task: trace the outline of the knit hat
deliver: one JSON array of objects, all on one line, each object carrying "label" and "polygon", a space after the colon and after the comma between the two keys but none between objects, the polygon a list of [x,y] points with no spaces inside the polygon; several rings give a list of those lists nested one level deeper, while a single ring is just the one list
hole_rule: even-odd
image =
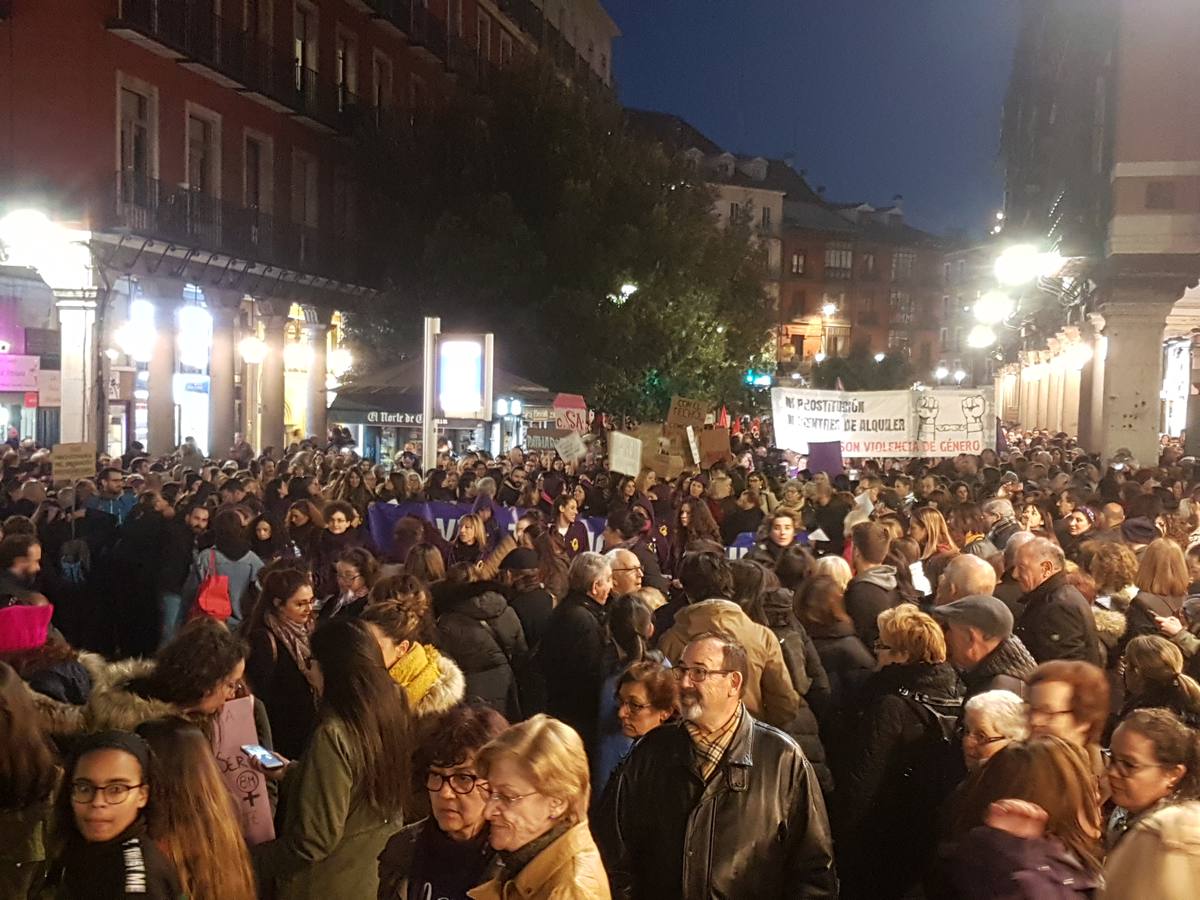
[{"label": "knit hat", "polygon": [[42,646],[47,641],[49,624],[53,613],[53,607],[49,604],[36,606],[18,604],[0,609],[0,652],[10,652],[34,649]]},{"label": "knit hat", "polygon": [[1157,539],[1160,535],[1157,528],[1151,519],[1144,517],[1138,517],[1125,520],[1121,526],[1121,536],[1126,543],[1140,545],[1148,544]]}]

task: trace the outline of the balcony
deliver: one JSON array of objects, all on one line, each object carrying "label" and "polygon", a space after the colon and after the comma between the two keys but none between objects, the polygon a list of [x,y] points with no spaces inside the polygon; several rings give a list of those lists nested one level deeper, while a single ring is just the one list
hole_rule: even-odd
[{"label": "balcony", "polygon": [[294,115],[320,128],[344,132],[353,124],[346,116],[339,86],[310,69],[301,66],[291,54],[282,52],[243,29],[240,25],[214,14],[212,0],[122,0],[119,17],[107,23],[109,30],[226,86],[244,92],[278,111]]},{"label": "balcony", "polygon": [[345,234],[297,223],[199,191],[130,173],[116,174],[105,190],[106,208],[99,212],[99,230],[118,230],[204,252],[223,254],[234,258],[348,282],[362,282],[361,256]]}]

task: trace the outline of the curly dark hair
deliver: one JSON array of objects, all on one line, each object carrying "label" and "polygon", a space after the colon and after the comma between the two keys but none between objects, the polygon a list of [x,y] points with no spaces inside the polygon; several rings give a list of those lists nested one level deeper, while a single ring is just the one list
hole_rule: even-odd
[{"label": "curly dark hair", "polygon": [[185,707],[194,704],[213,691],[247,657],[248,649],[244,641],[232,633],[224,624],[208,617],[200,617],[186,624],[169,643],[162,647],[156,656],[156,667],[145,683],[149,696]]},{"label": "curly dark hair", "polygon": [[449,768],[461,765],[471,756],[509,727],[508,721],[499,712],[479,702],[465,702],[454,707],[439,716],[434,726],[425,735],[414,753],[414,777],[423,784],[426,772],[430,766]]}]

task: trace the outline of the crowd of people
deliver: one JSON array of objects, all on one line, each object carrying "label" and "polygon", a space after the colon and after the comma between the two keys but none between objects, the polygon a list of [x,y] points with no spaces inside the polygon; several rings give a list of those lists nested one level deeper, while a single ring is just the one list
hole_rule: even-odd
[{"label": "crowd of people", "polygon": [[[186,445],[171,457],[99,457],[94,478],[58,482],[46,450],[10,447],[0,459],[0,897],[416,900],[618,898],[1185,898],[1200,891],[1200,467],[1169,445],[1158,460],[1098,459],[1064,436],[1010,431],[1006,450],[939,460],[861,460],[853,472],[817,473],[758,438],[736,437],[729,462],[673,479],[609,472],[601,455],[567,463],[550,453],[445,453],[424,473],[410,447],[385,466],[311,441],[256,456],[245,443],[215,461]],[[415,512],[384,518],[373,507],[429,501],[463,505],[451,535]],[[222,732],[236,701],[253,736],[231,759]],[[269,835],[248,824],[259,778],[267,785]],[[605,519],[598,539],[583,526],[585,516]]]}]

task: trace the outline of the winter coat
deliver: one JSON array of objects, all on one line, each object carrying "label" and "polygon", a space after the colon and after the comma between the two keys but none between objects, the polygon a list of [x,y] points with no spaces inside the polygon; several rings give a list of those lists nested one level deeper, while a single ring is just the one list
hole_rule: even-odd
[{"label": "winter coat", "polygon": [[987,538],[994,546],[997,551],[1003,551],[1011,537],[1022,529],[1020,525],[1015,519],[1007,518],[998,521],[988,533]]},{"label": "winter coat", "polygon": [[1126,614],[1126,628],[1116,648],[1118,657],[1122,656],[1129,641],[1138,636],[1160,634],[1153,616],[1174,617],[1186,623],[1187,617],[1183,610],[1185,597],[1164,597],[1140,590],[1131,602]]},{"label": "winter coat", "polygon": [[49,883],[55,886],[47,895],[66,900],[116,900],[135,897],[145,900],[177,900],[183,895],[178,874],[156,842],[149,837],[144,819],[139,815],[132,825],[116,837],[104,842],[88,843],[79,838],[71,839],[51,868]]},{"label": "winter coat", "polygon": [[580,553],[591,549],[588,532],[583,520],[577,519],[567,529],[565,535],[560,533],[557,528],[553,529],[555,535],[562,543],[569,558],[573,559]]},{"label": "winter coat", "polygon": [[611,779],[594,825],[615,898],[681,900],[685,898],[833,898],[839,896],[828,819],[816,776],[798,745],[784,733],[758,721],[745,709],[724,757],[707,784],[696,771],[693,741],[683,723],[667,723],[644,736]]},{"label": "winter coat", "polygon": [[1014,621],[1019,620],[1024,608],[1024,591],[1020,584],[1009,572],[1005,572],[998,582],[993,592],[993,596],[1005,603],[1013,614]]},{"label": "winter coat", "polygon": [[[411,714],[418,720],[435,718],[460,703],[466,694],[466,679],[461,669],[450,657],[424,645],[420,645],[427,651],[422,654],[427,665],[437,671],[430,673],[433,680],[420,692],[415,685],[422,680],[423,671],[413,671],[404,664],[413,655],[411,651],[395,663],[389,671],[392,680],[404,687]],[[432,658],[436,653],[436,661]]]},{"label": "winter coat", "polygon": [[288,759],[299,759],[316,723],[317,697],[290,653],[277,640],[265,625],[249,635],[249,653],[246,660],[245,678],[252,691],[265,705],[276,747]]},{"label": "winter coat", "polygon": [[1018,637],[1010,635],[970,670],[963,672],[961,676],[965,689],[963,697],[964,707],[967,700],[976,695],[990,690],[1008,690],[1022,698],[1026,697],[1026,684],[1038,665]]},{"label": "winter coat", "polygon": [[1099,666],[1101,659],[1095,621],[1089,605],[1076,588],[1066,582],[1065,573],[1059,571],[1025,596],[1024,608],[1015,631],[1032,655],[1039,663],[1054,659],[1083,660]]},{"label": "winter coat", "polygon": [[19,809],[0,809],[0,897],[17,899],[38,896],[34,892],[41,884],[49,869],[48,836],[53,808],[53,792],[43,800]]},{"label": "winter coat", "polygon": [[984,536],[976,536],[976,538],[967,543],[961,548],[961,552],[967,554],[976,556],[987,561],[994,557],[1000,552],[994,544]]},{"label": "winter coat", "polygon": [[[427,864],[421,854],[423,841],[430,837],[428,829],[435,829],[434,835],[444,841],[450,841],[447,837],[436,833],[438,826],[435,819],[429,817],[405,826],[388,841],[378,860],[379,868],[379,881],[378,900],[409,900],[412,879],[422,877],[421,867]],[[495,853],[486,842],[487,833],[486,828],[481,833],[482,844],[477,857],[472,854],[474,862],[478,864],[479,879],[475,884],[482,884],[497,867]],[[461,877],[469,877],[470,872],[460,872]]]},{"label": "winter coat", "polygon": [[813,768],[823,792],[828,795],[833,791],[834,783],[832,774],[826,761],[826,753],[821,737],[816,710],[826,711],[829,697],[829,682],[815,648],[808,650],[812,643],[802,626],[790,626],[772,627],[772,631],[779,640],[786,667],[800,697],[799,710],[795,718],[783,730],[794,738],[801,747]]},{"label": "winter coat", "polygon": [[957,748],[945,741],[939,721],[915,698],[920,696],[948,716],[962,709],[957,676],[948,663],[934,664],[885,665],[864,684],[860,713],[848,751],[835,775],[838,780],[836,824],[839,836],[839,860],[844,881],[843,898],[901,898],[921,877],[932,856],[936,837],[935,810],[948,794],[956,778],[951,768],[954,759],[962,760]]},{"label": "winter coat", "polygon": [[475,582],[454,586],[448,590],[437,622],[439,647],[457,663],[466,678],[468,695],[478,697],[512,721],[520,720],[521,714],[517,685],[517,672],[522,671],[527,663],[528,650],[519,618],[507,603],[501,586],[493,582]]},{"label": "winter coat", "polygon": [[[939,862],[939,876],[945,893],[931,895],[939,900],[1007,900],[1082,900],[1090,897],[1100,882],[1096,875],[1088,871],[1053,838],[1025,839],[985,825],[973,829],[946,850]],[[1134,892],[1112,896],[1127,898],[1142,896],[1159,898],[1163,894]]]},{"label": "winter coat", "polygon": [[762,510],[756,506],[749,509],[738,508],[726,515],[721,525],[721,533],[723,541],[727,546],[732,545],[740,534],[747,533],[755,533],[765,517]]},{"label": "winter coat", "polygon": [[856,575],[847,586],[844,597],[845,609],[854,622],[856,633],[867,647],[872,647],[879,637],[878,616],[884,611],[901,603],[895,566],[878,564]]},{"label": "winter coat", "polygon": [[546,683],[546,710],[548,714],[563,721],[578,732],[590,753],[596,744],[599,694],[605,675],[605,650],[607,643],[605,628],[605,608],[589,596],[571,591],[554,610],[537,654],[537,665]]},{"label": "winter coat", "polygon": [[249,604],[242,605],[252,584],[256,582],[264,563],[250,550],[236,560],[228,558],[218,550],[214,549],[197,551],[184,588],[184,609],[189,609],[194,605],[199,587],[210,574],[214,559],[217,573],[227,577],[232,613],[226,623],[231,629],[235,629],[250,613]]},{"label": "winter coat", "polygon": [[17,664],[13,667],[30,688],[40,694],[65,704],[82,705],[86,702],[92,688],[91,676],[81,657],[90,656],[93,664],[103,664],[103,659],[97,655],[81,652],[74,658],[56,659],[58,648],[51,644],[45,644],[34,657],[23,651],[12,655],[0,653],[0,661]]},{"label": "winter coat", "polygon": [[830,710],[836,712],[847,708],[865,681],[876,668],[876,657],[857,635],[852,622],[844,621],[828,626],[810,626],[808,632],[818,653],[830,684]]},{"label": "winter coat", "polygon": [[274,883],[276,900],[324,900],[335,897],[350,900],[371,900],[378,892],[377,860],[387,841],[403,825],[397,810],[376,810],[362,793],[362,755],[351,730],[339,718],[328,714],[318,725],[300,764],[288,773],[283,789],[286,799],[284,821],[275,840],[252,847],[252,860],[261,889]]},{"label": "winter coat", "polygon": [[1200,894],[1200,802],[1193,801],[1166,806],[1144,817],[1128,831],[1107,858],[1104,870],[1104,886],[1096,896],[1096,900],[1124,900],[1128,898],[1143,897],[1158,900],[1190,900]]},{"label": "winter coat", "polygon": [[511,534],[506,534],[497,540],[494,547],[481,559],[477,569],[480,580],[494,580],[500,574],[500,566],[506,556],[518,547]]},{"label": "winter coat", "polygon": [[679,660],[689,640],[707,632],[729,634],[746,649],[749,672],[742,698],[751,715],[779,728],[785,728],[792,723],[799,711],[799,697],[786,666],[779,640],[768,628],[755,622],[734,602],[723,599],[712,599],[689,605],[676,614],[674,625],[659,639],[658,648],[668,660]]},{"label": "winter coat", "polygon": [[365,528],[349,528],[340,534],[335,534],[326,528],[313,533],[311,552],[302,550],[311,562],[315,597],[322,598],[337,593],[336,562],[346,550],[358,547],[365,547],[370,549],[369,536]]},{"label": "winter coat", "polygon": [[601,858],[586,821],[575,825],[539,853],[512,880],[505,882],[495,879],[467,892],[473,900],[610,900],[609,884]]}]

